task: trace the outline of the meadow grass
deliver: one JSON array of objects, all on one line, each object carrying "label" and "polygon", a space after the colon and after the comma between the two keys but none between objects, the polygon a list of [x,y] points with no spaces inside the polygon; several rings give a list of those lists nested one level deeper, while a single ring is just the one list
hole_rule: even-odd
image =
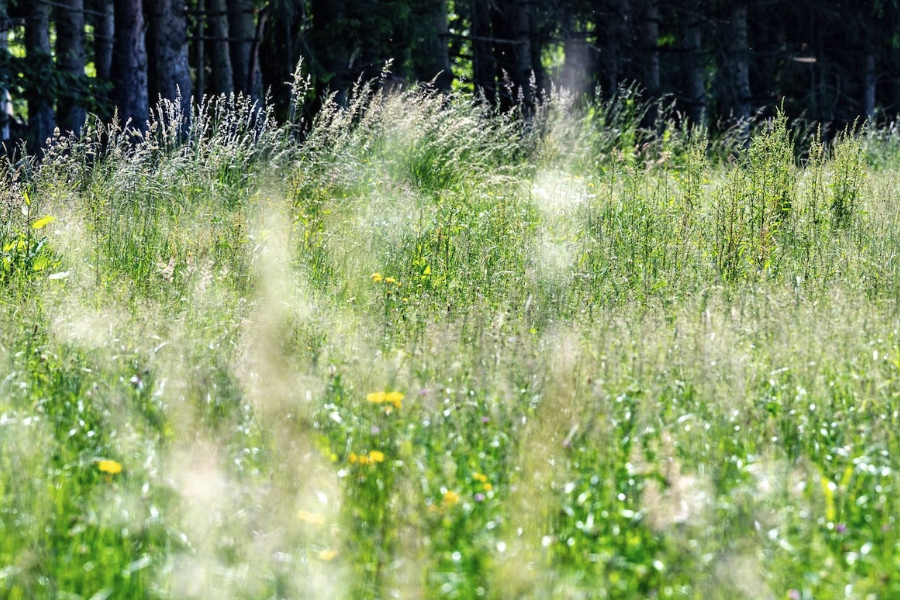
[{"label": "meadow grass", "polygon": [[423,91],[385,94],[361,84],[346,107],[327,104],[312,122],[282,124],[240,98],[215,99],[197,107],[188,126],[173,105],[161,104],[148,134],[139,138],[116,125],[93,124],[81,140],[58,137],[44,159],[9,166],[4,173],[0,315],[0,598],[207,598],[262,599],[523,598],[892,598],[900,594],[900,481],[899,203],[900,135],[888,127],[838,136],[831,144],[796,139],[782,116],[756,126],[749,144],[681,128],[664,109],[658,131],[641,130],[641,101],[626,89],[615,103],[574,106],[562,96],[526,122],[480,105]]}]

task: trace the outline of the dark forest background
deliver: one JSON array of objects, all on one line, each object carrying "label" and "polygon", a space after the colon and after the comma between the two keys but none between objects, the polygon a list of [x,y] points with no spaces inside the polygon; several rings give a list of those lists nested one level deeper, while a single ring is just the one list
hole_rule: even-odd
[{"label": "dark forest background", "polygon": [[554,89],[567,88],[580,95],[613,96],[621,85],[637,84],[646,98],[667,97],[688,120],[716,127],[782,106],[789,116],[841,126],[859,119],[890,119],[900,111],[900,7],[897,0],[850,1],[844,0],[264,0],[0,0],[0,96],[3,140],[26,139],[32,149],[52,135],[55,128],[77,132],[89,112],[108,120],[117,106],[120,118],[142,128],[156,98],[176,98],[178,88],[186,107],[192,97],[240,92],[257,100],[269,96],[277,115],[285,116],[289,102],[289,82],[300,58],[313,83],[311,110],[331,91],[342,101],[355,81],[379,76],[391,60],[389,80],[398,86],[427,82],[440,90],[468,90],[504,109],[519,105],[527,112]]}]

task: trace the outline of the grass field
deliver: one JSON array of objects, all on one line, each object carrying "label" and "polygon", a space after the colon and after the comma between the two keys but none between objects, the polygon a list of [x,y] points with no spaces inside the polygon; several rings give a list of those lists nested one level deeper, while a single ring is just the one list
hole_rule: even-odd
[{"label": "grass field", "polygon": [[46,160],[9,166],[3,187],[0,276],[0,597],[6,599],[240,599],[513,598],[886,599],[900,597],[900,135],[888,128],[839,137],[826,146],[788,130],[783,118],[758,124],[746,149],[737,135],[711,140],[670,123],[654,136],[640,130],[640,104],[626,92],[617,104],[572,109],[562,99],[529,122],[421,92],[385,96],[363,89],[345,111],[327,105],[298,141],[299,124],[277,125],[239,100],[199,108],[183,145],[178,115],[162,110],[145,139],[98,125],[80,142],[59,138]]}]

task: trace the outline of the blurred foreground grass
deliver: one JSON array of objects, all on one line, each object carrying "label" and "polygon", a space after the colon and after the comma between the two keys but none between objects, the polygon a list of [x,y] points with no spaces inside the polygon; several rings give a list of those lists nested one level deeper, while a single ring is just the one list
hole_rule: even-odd
[{"label": "blurred foreground grass", "polygon": [[179,116],[163,105],[149,135],[138,139],[99,123],[80,141],[58,138],[45,161],[9,167],[4,179],[0,310],[0,598],[113,598],[535,598],[893,598],[900,595],[900,412],[900,265],[899,138],[890,128],[839,137],[831,144],[793,139],[782,119],[758,125],[749,146],[668,125],[655,136],[639,129],[640,111],[626,90],[615,105],[547,106],[525,127],[517,118],[420,92],[388,96],[363,88],[347,108],[326,107],[298,143],[294,124],[279,126],[239,99],[199,106],[184,141]]}]

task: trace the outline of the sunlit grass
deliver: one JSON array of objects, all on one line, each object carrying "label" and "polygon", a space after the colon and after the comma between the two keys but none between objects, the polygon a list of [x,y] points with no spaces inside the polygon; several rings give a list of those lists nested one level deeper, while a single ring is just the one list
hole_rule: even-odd
[{"label": "sunlit grass", "polygon": [[580,108],[545,106],[528,126],[463,99],[413,92],[387,96],[362,86],[348,107],[328,106],[300,137],[301,124],[278,125],[240,99],[200,106],[187,130],[168,106],[144,140],[97,123],[84,140],[59,140],[44,162],[23,163],[5,173],[0,283],[0,598],[890,598],[897,595],[900,343],[896,135],[888,128],[797,151],[783,120],[759,125],[749,148],[669,125],[658,135],[640,130],[640,102],[626,89],[619,104]]}]

